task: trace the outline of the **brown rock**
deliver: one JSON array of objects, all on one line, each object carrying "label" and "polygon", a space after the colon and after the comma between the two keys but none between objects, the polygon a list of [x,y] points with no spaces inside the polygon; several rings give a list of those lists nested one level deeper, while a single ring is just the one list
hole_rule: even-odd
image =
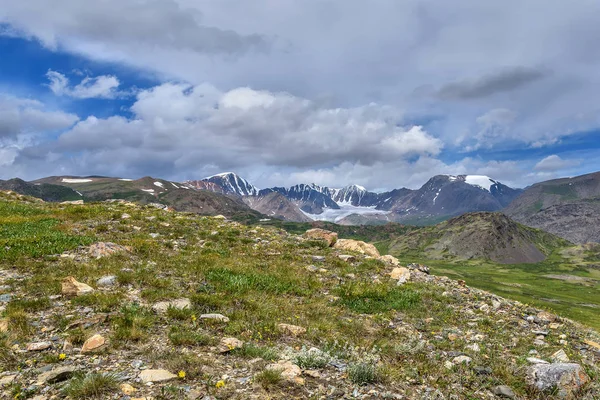
[{"label": "brown rock", "polygon": [[411,274],[409,269],[404,267],[396,267],[391,271],[390,275],[391,279],[398,281],[398,285],[406,282],[411,279]]},{"label": "brown rock", "polygon": [[281,370],[281,377],[289,381],[295,382],[301,373],[301,369],[296,365],[289,361],[279,361],[278,363],[270,364],[266,366],[266,370]]},{"label": "brown rock", "polygon": [[81,295],[90,293],[94,291],[94,289],[88,285],[77,281],[74,277],[70,276],[65,278],[62,282],[62,293],[64,296],[71,297],[79,296]]},{"label": "brown rock", "polygon": [[556,315],[553,314],[545,311],[542,311],[538,313],[537,316],[541,321],[549,323],[555,322],[557,318]]},{"label": "brown rock", "polygon": [[156,369],[150,370],[143,370],[139,376],[143,383],[156,382],[164,382],[172,380],[177,378],[177,376],[166,370],[160,369]]},{"label": "brown rock", "polygon": [[395,257],[391,255],[384,255],[378,258],[380,260],[388,264],[396,266],[399,266],[400,264],[399,260]]},{"label": "brown rock", "polygon": [[184,298],[168,301],[159,302],[153,305],[152,308],[155,312],[160,313],[166,313],[169,308],[173,308],[181,310],[186,309],[190,309],[192,306],[190,299]]},{"label": "brown rock", "polygon": [[357,252],[358,253],[367,255],[375,258],[379,258],[380,254],[374,245],[361,241],[349,239],[340,239],[332,246],[337,249]]},{"label": "brown rock", "polygon": [[86,340],[82,348],[81,353],[88,353],[98,351],[104,348],[106,344],[106,341],[104,337],[98,334],[96,334]]},{"label": "brown rock", "polygon": [[330,248],[332,246],[338,241],[338,234],[324,229],[314,228],[316,229],[311,229],[306,231],[303,236],[308,239],[318,240],[322,240],[326,242]]},{"label": "brown rock", "polygon": [[42,342],[31,343],[27,345],[27,351],[42,351],[48,349],[52,347],[52,342],[46,341]]},{"label": "brown rock", "polygon": [[109,242],[100,242],[93,244],[89,247],[88,251],[89,255],[95,258],[101,258],[115,253],[122,252],[130,251],[130,248],[113,243]]},{"label": "brown rock", "polygon": [[229,337],[231,338],[223,338],[220,342],[218,349],[220,353],[225,353],[234,350],[234,349],[242,347],[244,343],[240,340],[235,338]]},{"label": "brown rock", "polygon": [[8,331],[8,320],[6,319],[1,319],[0,322],[0,332],[2,332],[3,333]]},{"label": "brown rock", "polygon": [[284,333],[285,333],[292,336],[298,336],[303,334],[306,333],[307,329],[306,328],[294,325],[282,323],[281,323],[277,325],[278,329]]},{"label": "brown rock", "polygon": [[134,387],[129,384],[125,383],[124,383],[120,385],[120,389],[122,393],[128,396],[130,396],[137,391]]}]

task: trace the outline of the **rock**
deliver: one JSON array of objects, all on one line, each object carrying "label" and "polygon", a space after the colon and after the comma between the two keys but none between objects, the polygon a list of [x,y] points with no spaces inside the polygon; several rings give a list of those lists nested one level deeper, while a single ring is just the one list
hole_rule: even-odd
[{"label": "rock", "polygon": [[340,239],[332,246],[337,249],[351,251],[367,255],[372,257],[379,258],[380,256],[379,252],[374,245],[361,241],[350,239]]},{"label": "rock", "polygon": [[62,295],[69,297],[73,297],[82,295],[90,293],[94,291],[94,289],[88,285],[77,281],[74,277],[70,276],[65,278],[62,282]]},{"label": "rock", "polygon": [[526,359],[529,363],[534,364],[549,364],[548,362],[542,359],[541,359],[534,357],[529,357]]},{"label": "rock", "polygon": [[469,364],[472,360],[470,357],[466,356],[462,355],[464,356],[459,356],[455,357],[452,361],[453,364],[461,364],[461,363],[465,364]]},{"label": "rock", "polygon": [[242,347],[244,343],[240,340],[235,338],[230,337],[228,338],[223,338],[220,342],[218,348],[219,352],[221,353],[225,353],[234,350],[234,349]]},{"label": "rock", "polygon": [[552,361],[556,363],[567,363],[571,360],[569,358],[563,349],[560,349],[551,356]]},{"label": "rock", "polygon": [[96,286],[107,287],[115,286],[117,277],[113,275],[109,275],[99,278],[96,283],[98,285]]},{"label": "rock", "polygon": [[48,349],[52,347],[52,342],[46,341],[42,342],[31,343],[27,345],[27,351],[42,351]]},{"label": "rock", "polygon": [[313,255],[312,258],[313,261],[316,262],[321,262],[325,261],[325,256],[321,256]]},{"label": "rock", "polygon": [[294,381],[301,373],[301,368],[289,361],[283,361],[283,360],[276,363],[267,365],[266,368],[268,370],[281,370],[281,377],[289,381]]},{"label": "rock", "polygon": [[324,229],[314,228],[316,229],[311,229],[306,231],[303,236],[308,239],[317,240],[321,240],[327,243],[328,246],[331,247],[337,242],[338,238],[338,234]]},{"label": "rock", "polygon": [[6,319],[0,319],[0,332],[3,333],[8,331],[8,320]]},{"label": "rock", "polygon": [[537,314],[537,318],[538,320],[546,323],[550,323],[555,322],[557,318],[556,315],[550,313],[545,311],[542,311]]},{"label": "rock", "polygon": [[406,283],[411,278],[411,274],[409,269],[404,267],[396,267],[391,271],[390,276],[390,278],[399,281],[396,283],[401,284]]},{"label": "rock", "polygon": [[395,257],[391,255],[384,255],[379,257],[379,260],[391,265],[397,266],[400,264],[399,260]]},{"label": "rock", "polygon": [[281,323],[277,325],[278,329],[284,333],[293,336],[298,336],[303,334],[306,333],[307,329],[306,328],[294,325],[282,323]]},{"label": "rock", "polygon": [[6,303],[11,301],[12,297],[12,295],[7,293],[8,294],[4,294],[0,295],[0,303]]},{"label": "rock", "polygon": [[584,340],[584,343],[589,346],[597,350],[598,351],[600,351],[600,343],[595,342],[590,340]]},{"label": "rock", "polygon": [[76,371],[77,373],[77,368],[70,366],[66,366],[64,367],[59,367],[47,372],[42,373],[38,376],[37,380],[40,385],[51,384],[69,379]]},{"label": "rock", "polygon": [[84,200],[73,200],[69,201],[64,201],[59,204],[70,205],[82,205],[84,204]]},{"label": "rock", "polygon": [[493,372],[491,368],[489,367],[475,366],[473,369],[477,375],[491,375]]},{"label": "rock", "polygon": [[120,389],[122,393],[128,396],[130,396],[137,391],[134,387],[129,384],[125,383],[124,383],[120,385]]},{"label": "rock", "polygon": [[313,265],[310,265],[306,267],[306,270],[310,272],[317,272],[318,270],[318,268],[317,267]]},{"label": "rock", "polygon": [[104,337],[98,334],[96,334],[91,337],[85,341],[81,350],[81,353],[88,353],[97,351],[101,350],[105,347],[106,343],[106,341]]},{"label": "rock", "polygon": [[229,318],[221,314],[213,313],[209,314],[202,314],[200,317],[200,319],[206,319],[213,320],[226,323],[230,321]]},{"label": "rock", "polygon": [[88,253],[90,256],[98,259],[107,256],[120,252],[125,252],[130,251],[130,248],[123,246],[110,242],[99,242],[89,246]]},{"label": "rock", "polygon": [[351,255],[340,255],[337,257],[343,261],[347,262],[352,263],[357,261],[356,257],[355,257]]},{"label": "rock", "polygon": [[560,397],[564,398],[572,395],[578,391],[580,387],[587,383],[590,379],[579,364],[571,363],[555,363],[553,364],[537,364],[529,367],[527,374],[527,380],[529,385],[540,391],[557,390]]},{"label": "rock", "polygon": [[186,309],[190,309],[192,306],[190,299],[184,298],[174,300],[159,302],[154,304],[152,307],[153,310],[158,313],[166,313],[169,308],[173,308],[181,310]]},{"label": "rock", "polygon": [[500,385],[493,388],[492,391],[494,394],[500,397],[506,398],[513,399],[517,396],[516,395],[513,390],[509,387],[504,385]]},{"label": "rock", "polygon": [[172,380],[177,378],[178,376],[166,370],[160,369],[147,369],[149,370],[144,370],[140,373],[139,377],[144,384],[151,382],[164,382]]},{"label": "rock", "polygon": [[431,273],[430,272],[430,270],[428,266],[420,264],[414,263],[412,263],[407,265],[407,266],[410,270],[414,270],[427,274]]},{"label": "rock", "polygon": [[1,378],[0,379],[0,387],[6,386],[12,384],[16,378],[18,376],[16,375],[8,375]]}]

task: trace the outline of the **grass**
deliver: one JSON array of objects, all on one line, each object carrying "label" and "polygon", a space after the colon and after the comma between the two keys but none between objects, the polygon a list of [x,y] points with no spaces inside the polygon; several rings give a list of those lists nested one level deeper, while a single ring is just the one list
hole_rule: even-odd
[{"label": "grass", "polygon": [[113,318],[113,339],[117,342],[137,342],[147,337],[149,333],[148,330],[153,324],[154,320],[154,315],[148,310],[135,304],[123,306],[118,315]]},{"label": "grass", "polygon": [[246,358],[251,359],[260,358],[269,361],[275,361],[279,357],[277,350],[271,347],[265,346],[261,346],[254,344],[250,343],[246,343],[241,347],[235,349],[230,353]]},{"label": "grass", "polygon": [[356,283],[352,282],[343,286],[337,291],[340,298],[338,304],[345,306],[355,312],[369,314],[380,313],[393,310],[398,311],[407,310],[416,307],[420,304],[421,298],[419,292],[414,290],[408,286],[395,287],[391,287],[387,284],[377,284],[361,282]]},{"label": "grass", "polygon": [[215,340],[209,335],[205,333],[194,330],[187,327],[177,326],[171,326],[169,330],[168,338],[174,346],[205,346],[210,345],[215,343]]},{"label": "grass", "polygon": [[80,375],[73,378],[67,383],[62,392],[71,399],[94,399],[107,398],[118,390],[118,380],[113,376],[108,374],[98,373],[90,373],[86,375]]},{"label": "grass", "polygon": [[379,372],[376,366],[372,364],[360,362],[351,364],[348,368],[348,376],[351,382],[357,385],[365,385],[378,382],[380,379]]},{"label": "grass", "polygon": [[282,374],[282,370],[278,369],[266,369],[258,373],[254,378],[255,382],[259,383],[263,388],[267,388],[271,386],[278,385],[283,379]]}]

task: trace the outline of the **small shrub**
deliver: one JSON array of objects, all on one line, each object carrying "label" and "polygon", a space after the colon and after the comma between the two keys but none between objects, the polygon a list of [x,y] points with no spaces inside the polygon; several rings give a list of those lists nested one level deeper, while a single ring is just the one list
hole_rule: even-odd
[{"label": "small shrub", "polygon": [[349,364],[348,371],[348,376],[352,383],[359,385],[364,385],[372,383],[375,383],[379,381],[378,372],[376,365],[368,363],[361,362],[357,363]]},{"label": "small shrub", "polygon": [[324,368],[328,364],[332,357],[327,353],[315,348],[306,349],[304,346],[294,357],[294,362],[300,367],[304,369],[317,369]]},{"label": "small shrub", "polygon": [[96,373],[92,373],[85,375],[80,375],[73,378],[67,383],[62,392],[67,396],[74,399],[107,398],[109,394],[114,393],[118,388],[118,380],[113,376],[108,374]]},{"label": "small shrub", "polygon": [[393,287],[383,284],[351,283],[345,285],[337,291],[341,299],[337,303],[343,305],[356,312],[366,314],[371,314],[384,312],[392,310],[407,310],[415,307],[421,303],[421,296],[419,292],[407,287]]},{"label": "small shrub", "polygon": [[133,304],[122,308],[119,315],[114,318],[113,327],[113,338],[117,341],[139,341],[147,336],[147,330],[151,327],[154,320],[153,314],[148,310],[143,308],[138,305]]},{"label": "small shrub", "polygon": [[170,340],[173,345],[178,346],[182,345],[185,346],[203,346],[212,344],[214,341],[210,336],[206,334],[201,332],[197,332],[190,329],[184,327],[172,326],[168,335]]},{"label": "small shrub", "polygon": [[252,344],[245,344],[243,347],[237,348],[232,351],[232,354],[238,355],[243,357],[252,359],[255,358],[261,358],[268,361],[273,361],[277,359],[278,355],[277,351],[273,348],[264,346],[260,346]]}]

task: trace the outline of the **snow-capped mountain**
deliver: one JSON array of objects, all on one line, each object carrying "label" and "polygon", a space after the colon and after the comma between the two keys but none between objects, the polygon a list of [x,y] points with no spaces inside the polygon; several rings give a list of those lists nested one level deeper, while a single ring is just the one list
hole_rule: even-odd
[{"label": "snow-capped mountain", "polygon": [[[216,175],[197,181],[188,181],[187,184],[194,188],[214,191],[246,197],[254,197],[263,198],[272,193],[278,193],[292,202],[286,206],[288,215],[300,215],[289,208],[296,207],[312,219],[338,221],[343,219],[367,221],[410,221],[442,219],[473,211],[497,211],[509,204],[522,190],[513,189],[489,177],[480,175],[436,175],[417,190],[403,188],[381,193],[371,192],[359,185],[351,185],[341,188],[330,188],[312,184],[299,184],[288,188],[276,187],[260,190],[234,173],[229,172]],[[261,204],[261,213],[272,204],[280,204],[276,202],[255,201],[247,199],[247,204]],[[352,215],[361,215],[358,219]]]},{"label": "snow-capped mountain", "polygon": [[[189,181],[185,182],[192,186],[204,189],[202,182],[208,182],[216,185],[223,190],[223,193],[228,194],[232,194],[242,196],[254,196],[258,195],[259,190],[244,179],[232,172],[225,172],[205,178],[199,181]],[[207,187],[206,189],[213,191],[218,191]]]}]

